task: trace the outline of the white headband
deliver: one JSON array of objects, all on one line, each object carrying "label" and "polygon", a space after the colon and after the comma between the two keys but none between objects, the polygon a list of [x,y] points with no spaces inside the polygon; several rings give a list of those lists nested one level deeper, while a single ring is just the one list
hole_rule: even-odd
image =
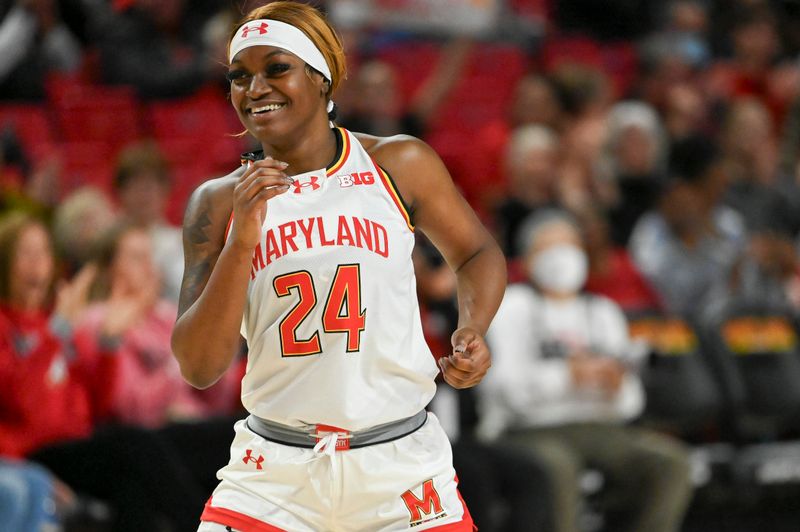
[{"label": "white headband", "polygon": [[237,31],[230,44],[229,62],[232,62],[237,53],[246,48],[254,46],[272,46],[284,49],[301,59],[310,66],[324,75],[327,80],[331,81],[332,77],[327,63],[323,55],[307,35],[300,30],[293,26],[279,21],[268,19],[256,19],[243,24]]}]

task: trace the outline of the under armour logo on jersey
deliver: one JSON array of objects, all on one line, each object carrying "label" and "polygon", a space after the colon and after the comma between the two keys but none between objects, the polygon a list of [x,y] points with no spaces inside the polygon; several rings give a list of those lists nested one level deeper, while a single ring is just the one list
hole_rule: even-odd
[{"label": "under armour logo on jersey", "polygon": [[246,450],[246,455],[243,459],[243,464],[247,464],[250,462],[255,462],[257,470],[262,470],[263,468],[261,464],[264,460],[264,457],[260,454],[257,459],[252,456],[252,452],[251,448]]},{"label": "under armour logo on jersey", "polygon": [[260,25],[256,26],[245,26],[242,31],[241,37],[246,38],[250,32],[258,31],[260,35],[267,33],[268,24],[263,21]]},{"label": "under armour logo on jersey", "polygon": [[318,176],[310,176],[308,180],[302,182],[296,178],[293,184],[294,188],[294,193],[299,194],[309,187],[311,191],[319,189],[321,185],[318,184],[319,178]]}]

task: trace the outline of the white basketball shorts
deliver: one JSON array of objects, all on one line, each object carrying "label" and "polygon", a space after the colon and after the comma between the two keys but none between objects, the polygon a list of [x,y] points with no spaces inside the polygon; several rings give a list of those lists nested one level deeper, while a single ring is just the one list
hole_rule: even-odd
[{"label": "white basketball shorts", "polygon": [[230,463],[218,472],[219,484],[205,508],[199,532],[209,532],[230,529],[239,532],[311,531],[316,532],[367,532],[413,530],[435,530],[443,532],[473,532],[474,524],[458,491],[450,444],[436,417],[430,412],[425,424],[413,433],[393,441],[326,454],[268,441],[251,431],[243,420],[236,423]]}]

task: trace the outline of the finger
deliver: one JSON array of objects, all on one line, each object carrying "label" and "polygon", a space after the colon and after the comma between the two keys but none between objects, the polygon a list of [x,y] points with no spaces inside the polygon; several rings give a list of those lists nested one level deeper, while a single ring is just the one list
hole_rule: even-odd
[{"label": "finger", "polygon": [[447,358],[443,358],[439,360],[443,371],[443,374],[457,381],[464,381],[469,380],[472,376],[472,371],[463,369],[455,366],[452,361]]},{"label": "finger", "polygon": [[264,187],[248,202],[248,207],[263,207],[264,202],[276,196],[286,193],[290,187],[289,185],[278,185],[280,186]]},{"label": "finger", "polygon": [[461,371],[466,372],[474,372],[478,366],[474,360],[463,355],[454,355],[447,358],[448,362],[455,368]]},{"label": "finger", "polygon": [[295,181],[282,172],[273,170],[252,174],[247,180],[242,181],[235,186],[235,193],[240,196],[250,198],[257,192],[259,188],[280,185],[289,185]]},{"label": "finger", "polygon": [[448,384],[454,388],[458,389],[462,389],[471,387],[477,384],[481,379],[477,377],[463,378],[453,375],[448,372],[443,374],[443,378]]},{"label": "finger", "polygon": [[288,167],[288,163],[274,159],[268,156],[262,160],[256,161],[249,161],[243,173],[239,178],[239,183],[249,178],[252,174],[264,169],[274,169],[283,170]]}]

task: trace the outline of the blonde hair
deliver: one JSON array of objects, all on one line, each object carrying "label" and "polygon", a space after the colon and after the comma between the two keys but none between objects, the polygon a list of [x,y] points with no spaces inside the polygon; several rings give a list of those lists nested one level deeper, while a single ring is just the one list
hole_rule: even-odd
[{"label": "blonde hair", "polygon": [[230,44],[238,29],[244,24],[250,21],[260,19],[270,19],[292,25],[308,36],[322,54],[331,72],[330,86],[325,96],[330,97],[346,76],[346,60],[341,39],[322,13],[312,6],[292,1],[281,0],[270,3],[252,10],[236,24],[229,36],[228,43],[228,52],[230,48]]}]

